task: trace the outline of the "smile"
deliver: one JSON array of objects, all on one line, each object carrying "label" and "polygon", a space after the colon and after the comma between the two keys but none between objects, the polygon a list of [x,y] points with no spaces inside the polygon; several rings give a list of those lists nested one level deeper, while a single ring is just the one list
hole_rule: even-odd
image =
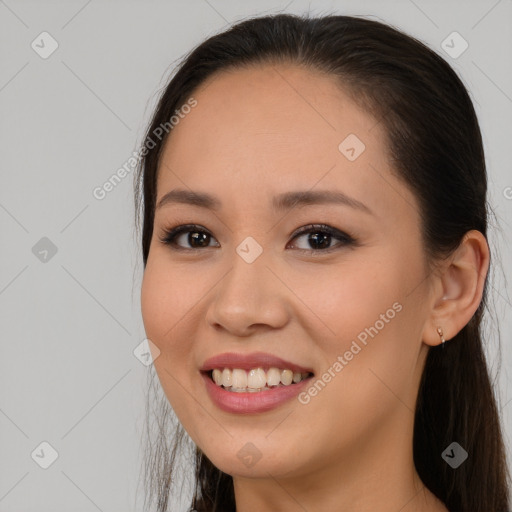
[{"label": "smile", "polygon": [[266,373],[262,368],[252,369],[248,371],[240,369],[232,369],[224,368],[223,370],[217,369],[201,373],[209,397],[217,407],[226,412],[244,414],[265,412],[276,408],[299,394],[309,383],[313,376],[311,372],[295,373],[287,369],[270,368]]}]

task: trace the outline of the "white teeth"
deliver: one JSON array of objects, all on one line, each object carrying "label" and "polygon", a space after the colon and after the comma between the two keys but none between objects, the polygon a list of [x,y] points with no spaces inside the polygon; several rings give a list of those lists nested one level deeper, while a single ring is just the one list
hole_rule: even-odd
[{"label": "white teeth", "polygon": [[232,374],[232,386],[235,388],[246,388],[247,386],[247,373],[245,370],[237,369],[233,369]]},{"label": "white teeth", "polygon": [[292,383],[293,377],[293,372],[290,370],[286,369],[281,371],[281,383],[284,385],[289,385]]},{"label": "white teeth", "polygon": [[279,369],[275,368],[269,368],[268,372],[267,373],[267,385],[270,386],[275,386],[279,385],[281,373]]},{"label": "white teeth", "polygon": [[232,384],[232,371],[227,368],[223,370],[222,375],[222,386],[226,387],[230,387]]},{"label": "white teeth", "polygon": [[247,387],[249,388],[256,389],[265,387],[267,381],[267,377],[264,370],[261,368],[257,368],[249,371],[247,378]]},{"label": "white teeth", "polygon": [[263,390],[268,390],[274,387],[287,386],[293,383],[298,383],[306,378],[311,374],[307,373],[294,372],[289,369],[280,369],[272,367],[266,372],[260,367],[247,371],[240,369],[232,369],[226,368],[222,369],[214,369],[212,372],[212,378],[216,385],[221,386],[231,391],[240,392],[257,392]]},{"label": "white teeth", "polygon": [[220,386],[220,384],[221,386],[223,381],[222,372],[218,369],[214,369],[213,372],[212,376],[215,383]]}]

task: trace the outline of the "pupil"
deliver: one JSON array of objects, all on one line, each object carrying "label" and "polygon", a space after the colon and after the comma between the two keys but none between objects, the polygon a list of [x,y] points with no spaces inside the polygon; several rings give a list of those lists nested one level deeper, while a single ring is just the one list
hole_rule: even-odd
[{"label": "pupil", "polygon": [[189,242],[191,246],[194,246],[194,243],[197,242],[197,246],[202,247],[208,246],[209,244],[209,235],[206,233],[193,232],[189,233]]},{"label": "pupil", "polygon": [[314,234],[310,234],[309,241],[309,243],[313,241],[316,245],[315,249],[320,248],[324,248],[329,246],[331,235],[327,234],[323,234],[315,233]]}]

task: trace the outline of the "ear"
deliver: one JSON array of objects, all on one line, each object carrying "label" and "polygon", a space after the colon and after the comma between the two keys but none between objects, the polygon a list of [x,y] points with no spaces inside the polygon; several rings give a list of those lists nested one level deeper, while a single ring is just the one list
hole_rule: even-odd
[{"label": "ear", "polygon": [[485,280],[488,271],[490,258],[487,241],[483,234],[475,229],[467,232],[461,244],[445,263],[441,263],[440,271],[436,273],[434,285],[432,288],[430,316],[425,324],[423,335],[423,341],[428,345],[434,346],[441,343],[441,339],[437,331],[438,326],[442,329],[444,339],[448,340],[454,337],[470,320],[481,302]]}]

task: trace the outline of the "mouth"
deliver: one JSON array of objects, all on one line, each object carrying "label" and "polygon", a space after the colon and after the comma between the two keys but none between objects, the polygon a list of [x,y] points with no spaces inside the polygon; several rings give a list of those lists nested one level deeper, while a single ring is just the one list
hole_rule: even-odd
[{"label": "mouth", "polygon": [[229,392],[240,393],[259,393],[281,388],[292,387],[313,377],[313,372],[295,372],[288,368],[284,368],[270,367],[266,369],[262,367],[259,367],[248,370],[237,368],[218,368],[200,372],[218,387]]},{"label": "mouth", "polygon": [[309,384],[314,375],[313,369],[291,361],[286,360],[272,354],[261,352],[252,353],[221,353],[204,361],[199,370],[204,382],[206,391],[213,404],[225,412],[242,414],[261,413],[271,410],[289,401],[295,396],[299,395]]},{"label": "mouth", "polygon": [[[263,368],[257,368],[255,373],[260,375],[261,381],[255,384],[249,380],[249,385],[242,386],[244,377],[234,369],[223,369],[221,375],[222,379],[231,372],[231,385],[224,386],[224,381],[214,380],[219,378],[219,374],[214,370],[201,371],[200,373],[205,385],[206,391],[213,404],[225,412],[244,415],[264,413],[272,410],[291,400],[305,390],[310,383],[313,376],[312,372],[306,373],[304,377],[300,374],[301,380],[296,376],[297,382],[293,382],[293,375],[290,383],[290,374],[284,370],[284,384],[280,379],[278,384],[274,381],[263,383],[263,376],[259,370],[263,371]],[[269,372],[271,380],[273,372],[270,367]],[[246,374],[245,370],[240,371]],[[238,379],[242,379],[241,383]]]}]

